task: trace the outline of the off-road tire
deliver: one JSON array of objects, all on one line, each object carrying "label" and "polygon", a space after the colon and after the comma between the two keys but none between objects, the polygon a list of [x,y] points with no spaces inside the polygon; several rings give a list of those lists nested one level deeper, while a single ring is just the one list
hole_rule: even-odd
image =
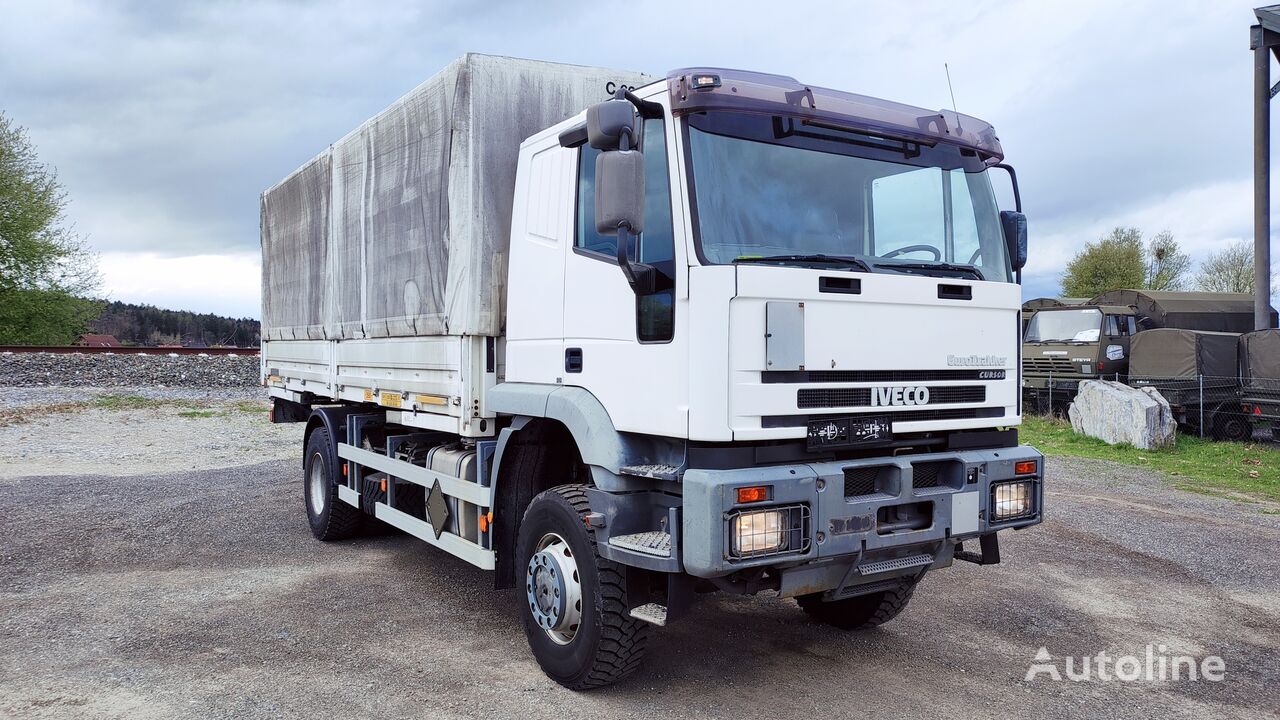
[{"label": "off-road tire", "polygon": [[1253,436],[1253,427],[1248,418],[1237,409],[1233,412],[1228,410],[1220,410],[1216,412],[1212,424],[1212,435],[1214,439],[1222,441],[1243,442],[1248,441]]},{"label": "off-road tire", "polygon": [[584,485],[562,485],[542,492],[532,500],[520,523],[516,559],[522,574],[534,554],[534,548],[545,533],[554,532],[564,539],[576,558],[581,585],[582,617],[577,632],[567,645],[556,644],[535,620],[525,600],[525,584],[523,580],[516,586],[521,600],[522,623],[531,649],[542,670],[552,679],[571,690],[584,690],[612,684],[633,672],[642,662],[648,639],[648,624],[629,616],[626,593],[625,568],[598,555],[594,534],[584,520],[589,508]]},{"label": "off-road tire", "polygon": [[877,626],[892,620],[905,609],[913,594],[916,585],[915,581],[907,581],[897,588],[831,602],[823,602],[821,593],[800,596],[795,599],[803,611],[813,619],[843,630],[861,630]]},{"label": "off-road tire", "polygon": [[[362,525],[362,512],[338,498],[337,481],[340,467],[327,429],[321,427],[313,431],[307,442],[304,458],[303,498],[311,532],[318,540],[327,541],[346,539],[359,533]],[[321,507],[318,512],[313,499],[314,485],[312,481],[313,472],[320,472],[322,476],[321,483],[324,493],[321,497]]]}]

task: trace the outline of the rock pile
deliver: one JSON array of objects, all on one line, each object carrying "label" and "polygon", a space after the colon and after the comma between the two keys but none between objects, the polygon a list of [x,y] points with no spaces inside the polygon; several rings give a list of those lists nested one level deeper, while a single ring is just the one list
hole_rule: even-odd
[{"label": "rock pile", "polygon": [[0,386],[17,387],[57,386],[218,388],[255,386],[259,384],[259,358],[251,355],[175,355],[13,353],[0,353]]}]

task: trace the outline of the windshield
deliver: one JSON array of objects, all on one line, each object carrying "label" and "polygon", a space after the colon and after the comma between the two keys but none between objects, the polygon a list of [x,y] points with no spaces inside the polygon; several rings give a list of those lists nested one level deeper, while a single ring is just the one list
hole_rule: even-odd
[{"label": "windshield", "polygon": [[704,263],[723,264],[773,258],[799,263],[823,260],[816,255],[856,258],[875,271],[926,273],[1009,282],[1010,271],[996,204],[985,166],[974,151],[941,144],[934,147],[910,141],[881,138],[789,117],[727,112],[690,114],[687,122],[700,255]]},{"label": "windshield", "polygon": [[1101,311],[1096,309],[1084,309],[1080,310],[1041,310],[1032,317],[1025,336],[1026,342],[1070,341],[1081,342],[1095,342],[1099,340],[1102,317]]}]

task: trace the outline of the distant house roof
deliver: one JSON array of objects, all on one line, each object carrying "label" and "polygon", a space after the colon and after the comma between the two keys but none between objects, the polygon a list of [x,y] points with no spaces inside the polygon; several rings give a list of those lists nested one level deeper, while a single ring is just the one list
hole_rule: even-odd
[{"label": "distant house roof", "polygon": [[121,343],[113,335],[99,334],[82,334],[74,344],[78,346],[105,347],[120,347]]}]

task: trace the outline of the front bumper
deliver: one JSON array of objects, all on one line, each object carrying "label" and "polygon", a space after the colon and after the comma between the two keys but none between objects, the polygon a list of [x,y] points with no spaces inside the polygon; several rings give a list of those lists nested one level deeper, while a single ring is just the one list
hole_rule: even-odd
[{"label": "front bumper", "polygon": [[[722,577],[751,567],[792,568],[809,565],[872,564],[892,569],[897,561],[927,555],[939,563],[949,563],[955,542],[1004,529],[1028,526],[1041,522],[1043,494],[1043,456],[1031,446],[1014,447],[727,470],[688,469],[684,474],[680,548],[685,572],[698,577]],[[795,512],[801,524],[789,537],[786,550],[766,555],[740,557],[734,552],[730,526],[735,514],[773,508],[804,508]],[[992,521],[993,487],[1011,480],[1028,481],[1033,511],[1023,517],[1001,522]],[[770,498],[763,502],[739,503],[737,489],[754,486],[769,486]],[[1016,462],[1035,460],[1035,473],[1015,474]]]}]

